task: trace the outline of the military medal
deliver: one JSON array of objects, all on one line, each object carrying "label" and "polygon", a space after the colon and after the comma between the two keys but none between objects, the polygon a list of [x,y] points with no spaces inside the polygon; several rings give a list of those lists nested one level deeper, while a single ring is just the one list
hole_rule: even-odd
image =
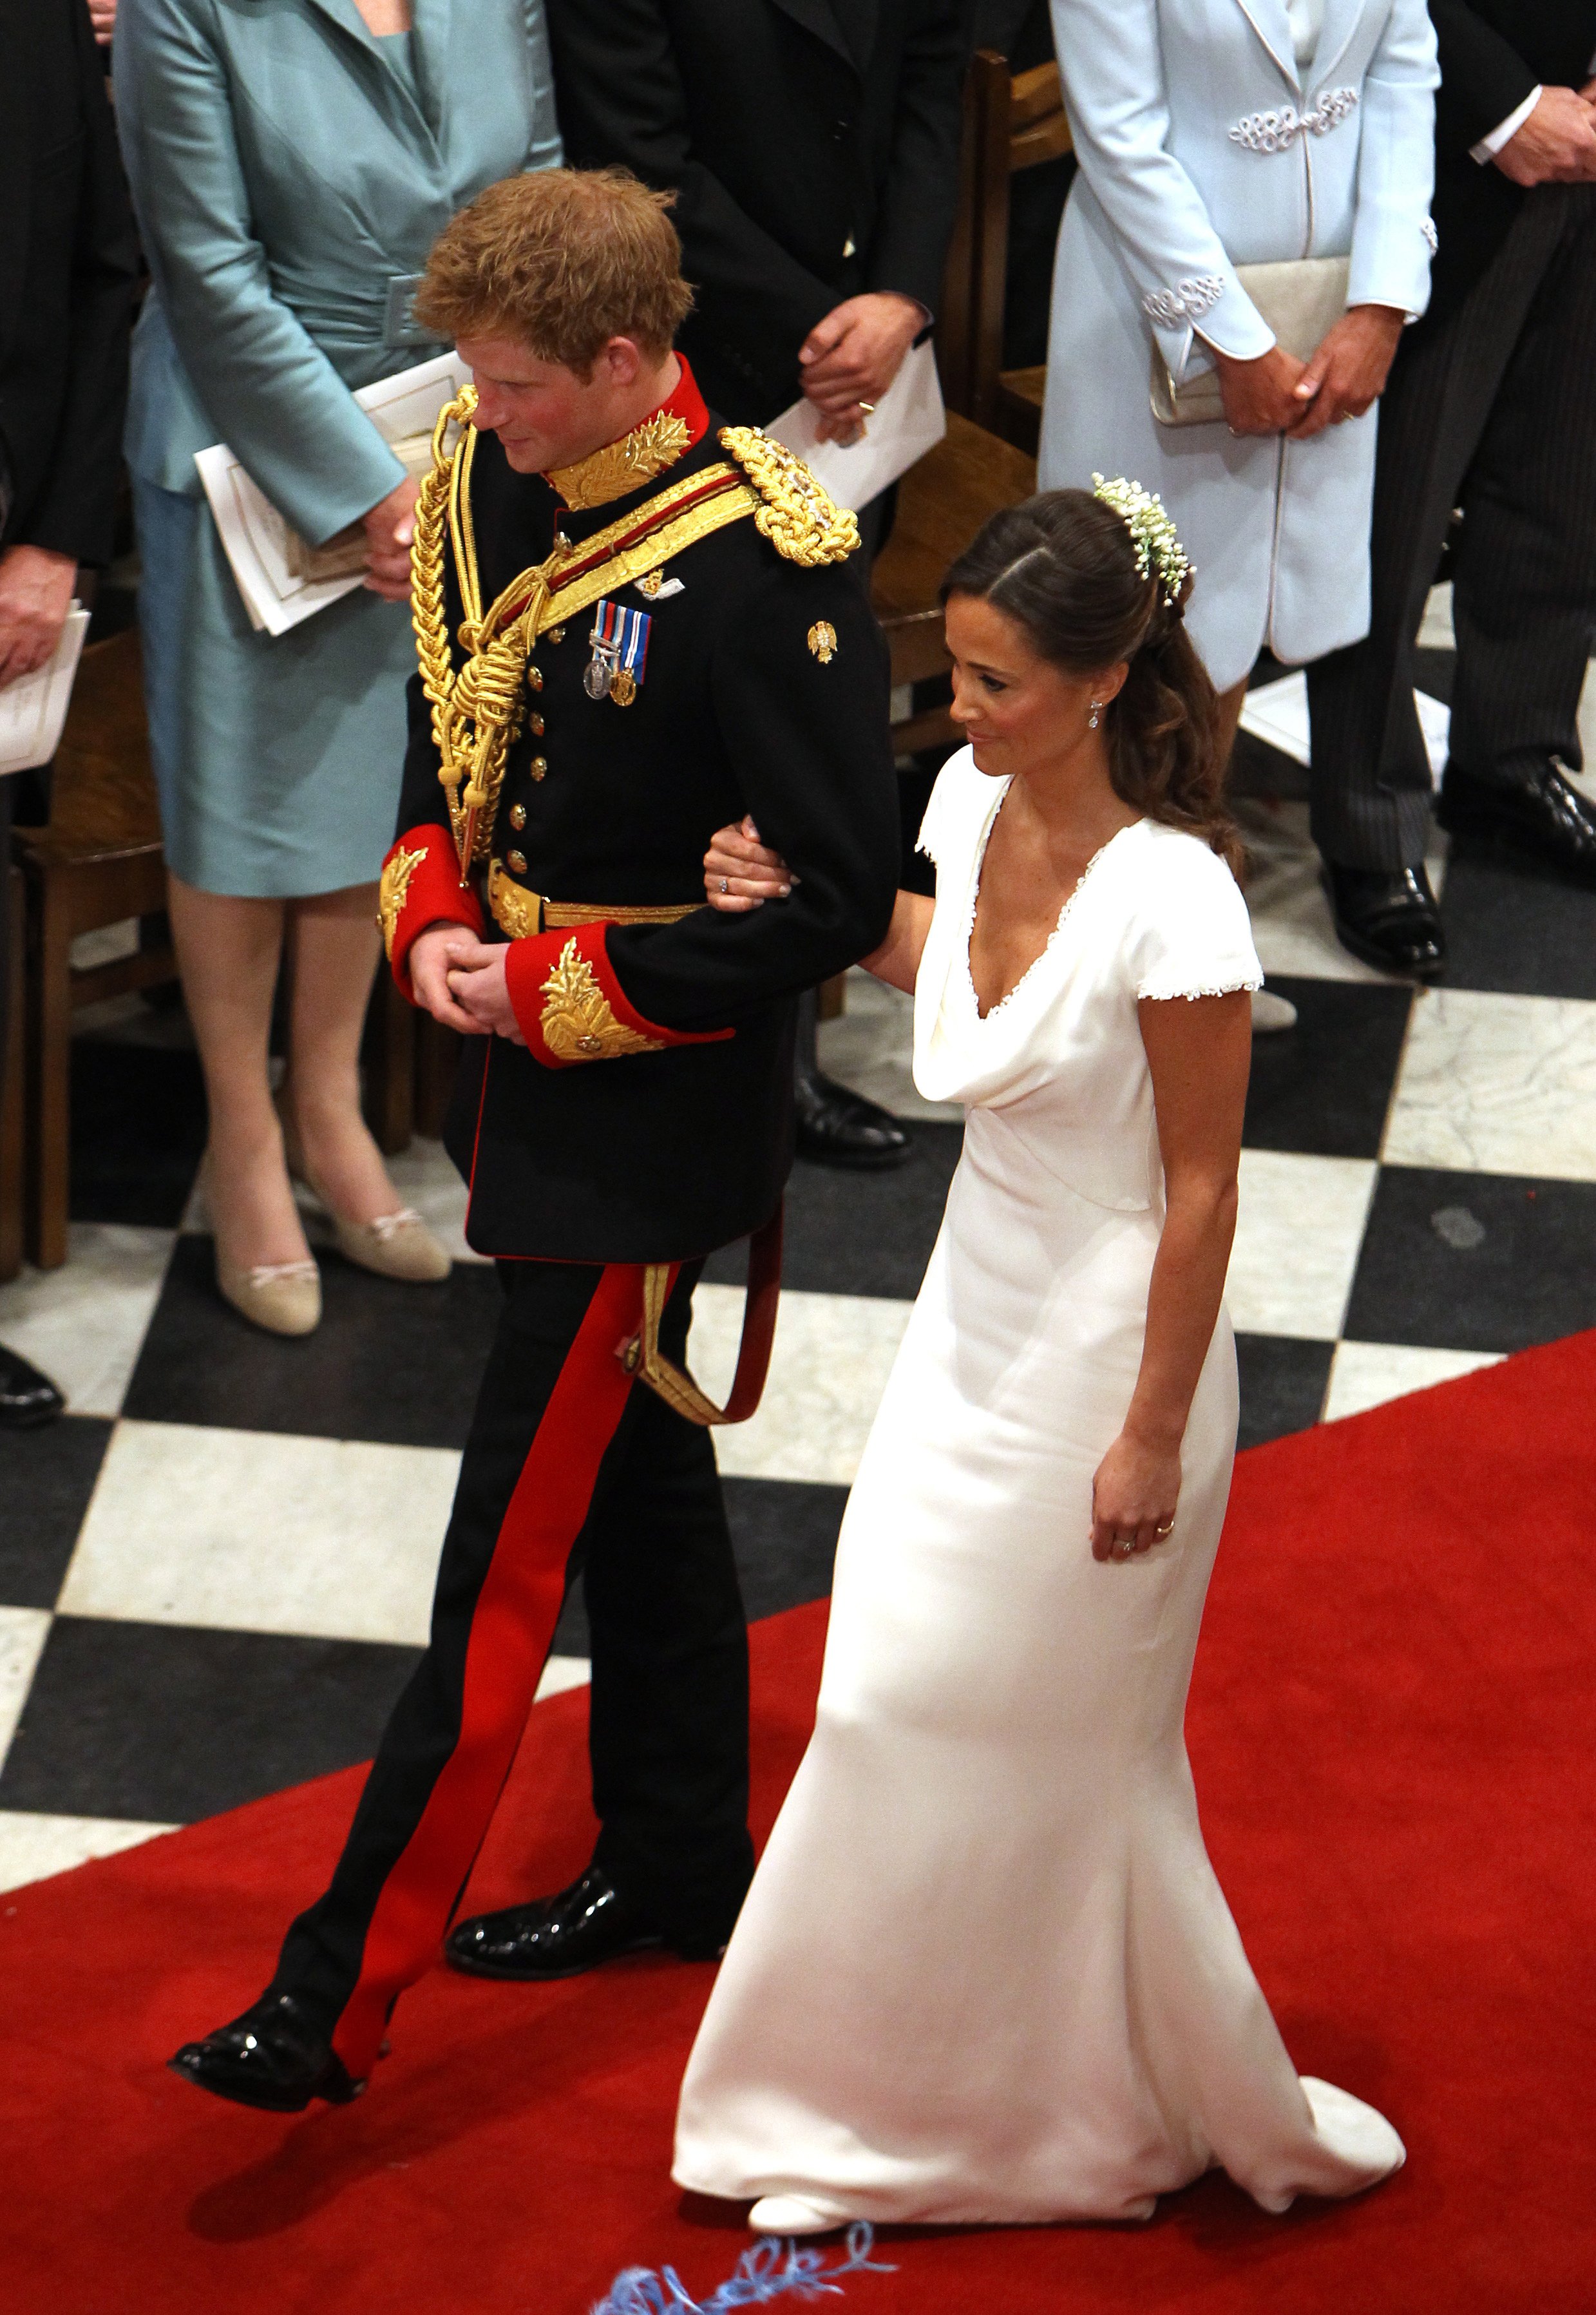
[{"label": "military medal", "polygon": [[650,615],[607,599],[598,601],[590,638],[591,655],[582,678],[587,695],[598,701],[607,695],[617,705],[627,706],[634,701],[644,673],[652,619]]}]

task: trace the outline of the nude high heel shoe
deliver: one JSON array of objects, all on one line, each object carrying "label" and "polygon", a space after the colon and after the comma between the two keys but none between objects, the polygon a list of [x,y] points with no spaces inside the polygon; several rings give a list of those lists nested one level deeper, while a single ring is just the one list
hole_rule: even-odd
[{"label": "nude high heel shoe", "polygon": [[208,1151],[202,1161],[201,1177],[211,1214],[217,1290],[225,1299],[253,1325],[282,1336],[302,1336],[314,1331],[323,1317],[320,1272],[314,1259],[244,1266],[233,1262],[224,1251],[217,1221],[212,1165]]},{"label": "nude high heel shoe", "polygon": [[275,1100],[284,1140],[285,1157],[290,1176],[310,1190],[332,1223],[338,1246],[347,1260],[374,1273],[403,1282],[440,1282],[452,1272],[452,1258],[416,1211],[406,1206],[362,1224],[341,1217],[308,1170],[297,1130],[279,1091]]}]

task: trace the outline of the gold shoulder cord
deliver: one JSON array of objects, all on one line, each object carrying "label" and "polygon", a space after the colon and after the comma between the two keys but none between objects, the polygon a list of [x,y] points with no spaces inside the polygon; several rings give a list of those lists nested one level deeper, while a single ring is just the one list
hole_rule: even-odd
[{"label": "gold shoulder cord", "polygon": [[757,428],[728,427],[720,430],[719,441],[749,477],[762,503],[754,515],[758,529],[785,558],[806,568],[843,562],[861,545],[856,516],[837,504],[806,465],[792,450]]}]

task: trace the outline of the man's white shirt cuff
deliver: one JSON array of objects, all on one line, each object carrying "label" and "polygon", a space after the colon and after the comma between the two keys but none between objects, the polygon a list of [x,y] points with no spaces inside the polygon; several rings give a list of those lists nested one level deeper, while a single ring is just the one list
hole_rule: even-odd
[{"label": "man's white shirt cuff", "polygon": [[1478,165],[1489,164],[1530,118],[1544,92],[1543,84],[1538,84],[1519,106],[1491,131],[1470,148],[1470,156]]}]

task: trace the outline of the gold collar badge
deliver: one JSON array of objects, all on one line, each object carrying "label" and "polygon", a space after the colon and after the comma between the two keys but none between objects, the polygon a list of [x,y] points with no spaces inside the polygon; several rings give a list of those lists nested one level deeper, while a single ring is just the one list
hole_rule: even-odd
[{"label": "gold collar badge", "polygon": [[691,431],[686,421],[674,412],[662,409],[621,439],[568,467],[550,471],[545,477],[572,510],[600,507],[650,482],[683,455],[691,444]]}]

